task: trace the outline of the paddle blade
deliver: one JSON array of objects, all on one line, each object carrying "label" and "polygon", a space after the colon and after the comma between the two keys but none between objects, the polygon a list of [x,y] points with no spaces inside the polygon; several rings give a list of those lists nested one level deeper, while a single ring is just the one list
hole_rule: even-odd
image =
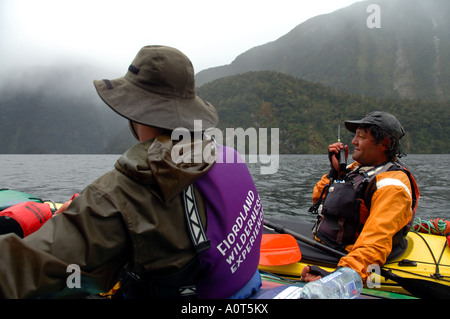
[{"label": "paddle blade", "polygon": [[260,256],[260,260],[259,264],[263,266],[275,266],[291,264],[300,261],[301,257],[300,249],[296,240],[292,235],[284,234],[263,234],[261,243]]}]

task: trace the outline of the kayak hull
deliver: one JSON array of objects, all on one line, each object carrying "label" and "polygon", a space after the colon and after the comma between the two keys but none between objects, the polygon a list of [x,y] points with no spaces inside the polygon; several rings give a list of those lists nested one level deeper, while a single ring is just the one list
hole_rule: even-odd
[{"label": "kayak hull", "polygon": [[0,189],[0,211],[17,204],[28,201],[33,201],[38,203],[42,203],[43,201],[39,198],[27,193],[19,191],[7,189]]}]

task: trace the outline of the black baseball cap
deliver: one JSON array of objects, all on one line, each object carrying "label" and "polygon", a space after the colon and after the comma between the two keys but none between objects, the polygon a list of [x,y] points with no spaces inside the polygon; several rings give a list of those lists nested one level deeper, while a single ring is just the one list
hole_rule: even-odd
[{"label": "black baseball cap", "polygon": [[348,130],[355,133],[357,128],[362,124],[375,125],[379,127],[391,135],[400,139],[406,134],[402,126],[395,116],[389,113],[380,111],[375,111],[368,114],[361,120],[357,120],[345,121],[345,125]]}]

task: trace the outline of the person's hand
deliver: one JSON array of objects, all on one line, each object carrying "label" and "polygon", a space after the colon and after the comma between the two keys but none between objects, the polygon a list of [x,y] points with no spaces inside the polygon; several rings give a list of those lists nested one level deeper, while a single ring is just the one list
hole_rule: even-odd
[{"label": "person's hand", "polygon": [[318,280],[322,278],[322,276],[318,275],[317,275],[310,273],[310,268],[309,266],[305,266],[302,271],[301,280],[303,280],[305,282],[309,282]]},{"label": "person's hand", "polygon": [[67,201],[56,210],[54,214],[55,215],[59,214],[65,211],[72,201],[72,200],[80,194],[76,193],[70,198],[71,199]]},{"label": "person's hand", "polygon": [[70,201],[67,201],[62,205],[55,211],[54,215],[57,215],[65,211],[72,201],[73,200],[68,200]]},{"label": "person's hand", "polygon": [[337,142],[330,145],[329,145],[328,149],[328,153],[329,159],[333,168],[338,172],[339,172],[339,161],[338,157],[340,150],[344,149],[345,151],[345,157],[348,158],[349,148],[348,150],[348,145],[343,146],[345,145],[341,142]]}]

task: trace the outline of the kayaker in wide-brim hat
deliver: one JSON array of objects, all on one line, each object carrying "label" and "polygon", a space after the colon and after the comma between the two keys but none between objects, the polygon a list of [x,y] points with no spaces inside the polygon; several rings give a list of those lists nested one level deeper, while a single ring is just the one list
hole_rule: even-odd
[{"label": "kayaker in wide-brim hat", "polygon": [[[124,77],[113,80],[94,81],[98,94],[113,110],[129,120],[132,131],[139,142],[121,155],[111,170],[88,185],[73,201],[69,201],[32,236],[22,239],[12,234],[0,236],[0,250],[2,254],[1,271],[9,276],[0,276],[0,298],[21,298],[69,296],[73,297],[90,295],[111,291],[118,298],[247,298],[261,287],[261,277],[258,270],[263,219],[263,209],[258,192],[245,162],[234,149],[219,144],[203,135],[195,134],[198,120],[204,129],[213,128],[218,122],[217,112],[211,104],[196,96],[193,66],[189,59],[177,49],[164,46],[146,46],[140,50]],[[79,270],[77,290],[67,284],[69,266]],[[179,128],[188,129],[185,139],[172,138],[173,131]],[[227,162],[222,160],[231,158],[237,161]]]}]

